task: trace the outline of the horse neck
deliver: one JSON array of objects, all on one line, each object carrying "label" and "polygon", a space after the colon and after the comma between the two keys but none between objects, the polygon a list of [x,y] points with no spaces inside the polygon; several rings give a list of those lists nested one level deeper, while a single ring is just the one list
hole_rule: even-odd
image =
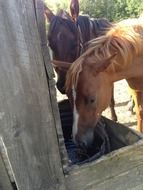
[{"label": "horse neck", "polygon": [[93,19],[95,20],[90,20],[90,24],[91,28],[90,26],[91,32],[90,30],[91,35],[90,37],[91,39],[96,38],[105,34],[107,31],[108,30],[111,28],[112,24],[106,19]]},{"label": "horse neck", "polygon": [[105,32],[113,25],[106,19],[91,19],[87,16],[79,16],[78,21],[77,21],[81,31],[82,37],[83,45],[87,42],[93,39],[105,34]]},{"label": "horse neck", "polygon": [[132,65],[134,57],[133,59],[133,56],[131,61],[127,56],[128,61],[126,62],[129,64],[124,64],[124,63],[123,59],[116,59],[116,63],[111,64],[107,69],[106,71],[109,75],[111,79],[112,82],[114,82],[124,79],[131,78],[129,77],[133,76],[134,70],[132,69]]},{"label": "horse neck", "polygon": [[125,70],[123,69],[119,71],[118,72],[114,66],[114,69],[109,69],[107,72],[110,77],[111,81],[114,82],[121,80],[126,78],[127,74]]},{"label": "horse neck", "polygon": [[82,37],[81,35],[83,45],[90,40],[91,40],[91,35],[90,22],[89,18],[86,16],[79,16],[78,19],[77,23],[80,29],[81,33]]}]

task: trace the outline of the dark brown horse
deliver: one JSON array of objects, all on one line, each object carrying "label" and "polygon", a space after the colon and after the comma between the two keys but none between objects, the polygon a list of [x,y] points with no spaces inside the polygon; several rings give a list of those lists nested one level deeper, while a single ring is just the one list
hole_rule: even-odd
[{"label": "dark brown horse", "polygon": [[[67,13],[64,11],[60,13],[60,16],[54,15],[52,11],[45,7],[45,13],[50,23],[48,34],[48,37],[49,45],[53,52],[53,61],[58,78],[57,81],[57,87],[60,92],[64,94],[65,93],[65,89],[64,89],[66,73],[72,62],[76,60],[84,51],[86,47],[87,42],[104,34],[112,25],[107,19],[96,19],[92,20],[87,16],[78,16],[78,12],[79,10],[77,9],[78,5],[74,6],[77,1],[72,1],[71,4],[71,16]],[[111,107],[111,115],[113,120],[117,120],[117,119],[114,108],[114,99],[112,95],[110,107]]]}]

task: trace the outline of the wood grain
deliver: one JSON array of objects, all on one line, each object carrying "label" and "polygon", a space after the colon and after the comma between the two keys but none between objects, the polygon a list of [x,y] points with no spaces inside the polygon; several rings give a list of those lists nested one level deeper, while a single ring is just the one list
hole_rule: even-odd
[{"label": "wood grain", "polygon": [[142,190],[143,188],[143,153],[142,155],[143,149],[143,140],[142,140],[137,143],[133,145],[128,146],[113,152],[109,154],[94,162],[84,165],[80,167],[77,166],[72,169],[69,173],[68,177],[66,179],[68,189],[71,190],[75,189],[78,190],[111,190],[111,189],[116,190],[124,190],[122,189],[131,190]]},{"label": "wood grain", "polygon": [[54,190],[56,189],[61,190],[65,189],[63,173],[59,151],[57,136],[52,108],[51,107],[51,102],[45,70],[43,62],[43,56],[41,52],[41,44],[37,27],[34,8],[33,4],[33,0],[23,0],[19,1],[15,0],[9,0],[5,1],[0,1],[0,19],[1,23],[0,28],[0,93],[0,132],[6,146],[9,158],[11,163],[18,189],[23,190]]},{"label": "wood grain", "polygon": [[61,157],[61,161],[64,169],[65,168],[66,168],[68,164],[68,158],[64,142],[63,134],[61,124],[60,118],[59,111],[57,103],[56,92],[55,82],[53,78],[54,77],[53,72],[53,67],[51,63],[49,52],[49,48],[47,45],[47,39],[44,16],[44,12],[43,1],[39,0],[37,0],[35,1],[36,13],[37,23],[39,31],[40,38],[41,40],[41,44],[43,56],[44,63],[47,75],[47,77],[49,88],[49,92],[51,100],[52,110],[54,117],[54,121],[56,128],[58,138],[59,142],[59,146]]},{"label": "wood grain", "polygon": [[12,187],[11,183],[10,182],[9,176],[7,174],[7,170],[6,172],[4,164],[0,155],[0,190],[13,190]]}]

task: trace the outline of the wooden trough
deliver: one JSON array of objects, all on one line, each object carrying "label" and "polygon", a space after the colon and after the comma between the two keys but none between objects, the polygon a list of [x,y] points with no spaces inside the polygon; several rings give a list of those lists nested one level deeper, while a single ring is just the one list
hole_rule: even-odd
[{"label": "wooden trough", "polygon": [[43,10],[44,9],[42,0],[23,0],[19,1],[15,0],[7,0],[5,1],[0,1],[0,58],[0,190],[99,190],[143,190],[143,144],[142,135],[135,132],[127,128],[120,124],[114,123],[110,120],[103,118],[108,133],[111,146],[111,152],[91,162],[87,161],[86,163],[78,164],[69,162],[69,157],[65,146],[61,124],[63,116],[60,119],[59,109],[61,112],[61,107],[59,102],[59,108],[57,103],[53,69],[50,63],[50,57],[48,52]]},{"label": "wooden trough", "polygon": [[[107,132],[108,138],[110,142],[110,153],[103,155],[99,158],[93,159],[88,158],[81,162],[70,164],[70,167],[65,168],[66,180],[67,185],[68,183],[68,189],[74,189],[78,190],[83,189],[108,190],[112,189],[117,190],[122,189],[120,190],[127,189],[143,189],[143,173],[142,171],[143,167],[142,163],[143,155],[142,153],[143,149],[143,135],[136,132],[121,124],[112,121],[104,117],[103,116],[97,126],[99,131],[100,125],[104,128],[103,124],[104,124]],[[64,134],[66,141],[70,136],[71,130],[70,130],[72,114],[68,101],[66,100],[59,103],[59,107],[63,129]],[[70,124],[66,121],[70,121]],[[90,159],[93,162],[89,162]]]}]

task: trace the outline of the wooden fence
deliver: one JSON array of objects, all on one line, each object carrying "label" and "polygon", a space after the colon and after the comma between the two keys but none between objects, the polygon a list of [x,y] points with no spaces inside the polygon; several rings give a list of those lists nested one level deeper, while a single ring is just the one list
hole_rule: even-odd
[{"label": "wooden fence", "polygon": [[[5,147],[5,150],[10,161],[14,179],[19,190],[28,190],[65,189],[62,167],[60,156],[56,129],[55,125],[60,125],[57,119],[53,113],[53,104],[55,96],[55,87],[53,90],[49,90],[54,85],[53,78],[53,72],[51,67],[47,50],[46,41],[45,37],[40,39],[39,32],[45,28],[41,27],[38,33],[37,20],[39,26],[42,22],[39,18],[43,8],[41,1],[25,0],[8,0],[4,1],[0,1],[0,81],[0,133],[2,141]],[[6,172],[0,158],[0,190],[8,190],[12,188],[5,177]],[[58,108],[54,108],[54,112]],[[52,102],[51,99],[51,93],[52,95]],[[44,14],[41,19],[43,19]]]},{"label": "wooden fence", "polygon": [[130,146],[114,152],[94,162],[79,166],[68,167],[68,158],[64,143],[61,127],[61,123],[56,98],[55,83],[53,79],[53,69],[50,63],[50,58],[47,45],[44,20],[44,9],[42,0],[0,0],[0,190],[99,190],[143,190],[143,144],[142,135],[136,133],[130,130],[124,129],[118,123],[113,127],[109,120],[109,126],[111,126],[112,135],[116,138],[120,139],[121,142]]}]

